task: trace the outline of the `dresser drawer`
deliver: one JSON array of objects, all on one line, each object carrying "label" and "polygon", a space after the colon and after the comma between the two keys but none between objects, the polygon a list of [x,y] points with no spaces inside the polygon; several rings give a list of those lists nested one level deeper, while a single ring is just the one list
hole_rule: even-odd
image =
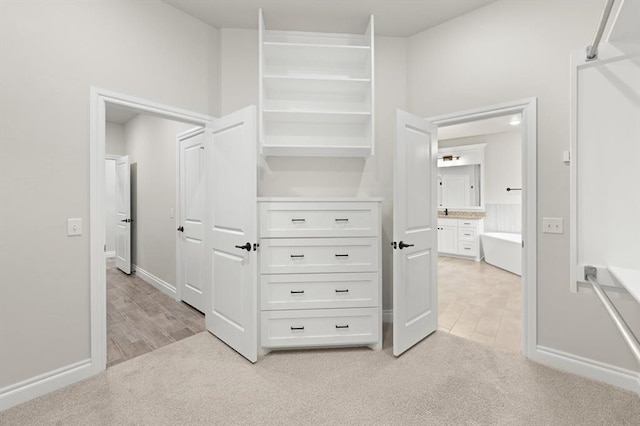
[{"label": "dresser drawer", "polygon": [[458,222],[458,227],[461,228],[468,228],[477,229],[478,225],[478,220],[472,219],[459,219]]},{"label": "dresser drawer", "polygon": [[378,317],[378,308],[364,308],[362,309],[337,309],[293,311],[263,311],[261,315],[261,343],[263,347],[274,348],[368,344],[378,343],[380,325]]},{"label": "dresser drawer", "polygon": [[460,227],[458,230],[458,239],[461,241],[476,241],[477,236],[477,232],[476,229],[472,228],[466,228]]},{"label": "dresser drawer", "polygon": [[260,238],[285,237],[365,237],[378,235],[378,203],[328,203],[262,202],[260,206]]},{"label": "dresser drawer", "polygon": [[459,241],[458,246],[458,254],[461,255],[470,256],[474,256],[474,257],[478,255],[478,244],[477,242],[473,242]]},{"label": "dresser drawer", "polygon": [[350,273],[346,274],[301,274],[261,275],[261,309],[266,310],[339,308],[374,307],[378,305],[378,284],[379,279],[377,273]]},{"label": "dresser drawer", "polygon": [[312,239],[298,238],[296,239],[260,239],[260,268],[262,274],[311,273],[371,272],[378,271],[378,245],[377,238],[318,238]]}]

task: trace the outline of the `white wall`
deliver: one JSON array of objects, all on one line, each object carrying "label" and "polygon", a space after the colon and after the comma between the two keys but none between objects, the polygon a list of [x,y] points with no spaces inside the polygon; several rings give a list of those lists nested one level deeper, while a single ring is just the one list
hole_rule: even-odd
[{"label": "white wall", "polygon": [[520,132],[505,132],[439,141],[439,148],[451,147],[486,143],[484,164],[485,168],[485,203],[502,204],[521,204],[521,192],[517,191],[506,192],[506,187],[522,188],[521,143]]},{"label": "white wall", "polygon": [[[384,198],[382,206],[383,238],[383,307],[388,310],[392,305],[391,277],[392,271],[390,242],[392,235],[393,176],[392,171],[393,145],[395,137],[395,116],[397,108],[405,109],[407,100],[406,77],[406,38],[375,37],[376,156],[368,159],[340,158],[296,158],[274,157],[259,160],[259,196],[380,196]],[[258,103],[258,35],[256,30],[221,29],[221,113],[228,113],[248,105]]]},{"label": "white wall", "polygon": [[127,153],[131,167],[131,199],[133,224],[132,229],[132,262],[138,267],[175,287],[176,283],[176,220],[175,216],[177,183],[176,178],[176,134],[194,127],[193,125],[176,122],[146,115],[140,115],[126,123],[125,132]]},{"label": "white wall", "polygon": [[[62,2],[56,1],[2,2],[0,18],[0,122],[0,183],[1,212],[0,235],[0,394],[5,387],[90,358],[89,231],[89,92],[92,85],[202,113],[217,113],[217,31],[160,1],[95,0]],[[66,218],[83,217],[83,236],[66,237]]]},{"label": "white wall", "polygon": [[110,122],[106,122],[105,135],[105,153],[112,155],[126,155],[125,126],[122,124]]},{"label": "white wall", "polygon": [[[542,0],[533,2],[498,1],[410,38],[408,48],[408,78],[410,111],[426,117],[531,97],[538,97],[538,227],[540,231],[542,217],[565,217],[565,234],[559,235],[538,233],[538,343],[543,346],[636,371],[637,365],[595,296],[587,292],[572,294],[569,288],[569,170],[562,160],[562,151],[569,147],[569,59],[571,50],[583,48],[590,43],[602,10],[603,1],[565,2]],[[640,331],[640,314],[634,301],[616,300],[618,306],[636,329]]]}]

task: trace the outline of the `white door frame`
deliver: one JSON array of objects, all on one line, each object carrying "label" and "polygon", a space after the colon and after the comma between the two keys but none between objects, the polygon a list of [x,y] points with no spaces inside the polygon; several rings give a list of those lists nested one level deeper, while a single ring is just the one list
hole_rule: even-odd
[{"label": "white door frame", "polygon": [[522,237],[524,242],[523,255],[522,284],[522,333],[521,350],[522,354],[529,358],[535,358],[537,346],[537,98],[530,98],[521,100],[436,116],[427,119],[440,127],[511,114],[522,114],[521,138],[522,142],[522,177],[523,187],[522,210]]},{"label": "white door frame", "polygon": [[89,139],[90,149],[90,307],[90,332],[91,374],[95,375],[105,370],[107,349],[106,334],[106,268],[104,256],[105,232],[105,164],[106,104],[126,107],[142,113],[172,120],[190,123],[204,127],[212,121],[214,117],[166,105],[95,87],[90,87],[90,135]]}]

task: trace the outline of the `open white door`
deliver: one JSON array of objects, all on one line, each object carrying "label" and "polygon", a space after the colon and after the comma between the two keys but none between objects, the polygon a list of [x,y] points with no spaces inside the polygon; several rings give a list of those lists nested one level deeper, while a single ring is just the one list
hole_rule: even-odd
[{"label": "open white door", "polygon": [[257,361],[257,201],[257,143],[256,108],[251,106],[230,114],[215,121],[207,131],[205,146],[207,174],[207,214],[206,228],[208,281],[205,312],[207,329],[250,361]]},{"label": "open white door", "polygon": [[179,236],[180,255],[178,273],[178,282],[180,299],[202,312],[205,311],[203,288],[205,280],[205,246],[204,242],[205,198],[204,138],[204,129],[195,132],[191,131],[183,135],[178,136],[179,158],[179,225],[177,229]]},{"label": "open white door", "polygon": [[437,127],[422,118],[397,110],[397,133],[394,164],[394,180],[393,271],[393,355],[398,356],[437,329],[437,208],[436,203]]},{"label": "open white door", "polygon": [[130,201],[130,169],[128,156],[121,156],[116,161],[116,256],[115,260],[117,268],[128,274],[131,273],[131,220]]}]

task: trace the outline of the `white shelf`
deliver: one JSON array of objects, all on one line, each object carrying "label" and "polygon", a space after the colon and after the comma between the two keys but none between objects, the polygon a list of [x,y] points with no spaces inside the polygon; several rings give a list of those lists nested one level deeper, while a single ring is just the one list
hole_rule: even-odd
[{"label": "white shelf", "polygon": [[374,93],[373,39],[373,16],[366,31],[362,34],[349,34],[267,30],[260,13],[259,29],[260,75],[260,141],[263,155],[294,156],[368,156],[373,154],[374,117],[373,112]]},{"label": "white shelf", "polygon": [[620,268],[621,267],[608,266],[607,268],[611,274],[629,293],[639,304],[640,302],[640,269]]},{"label": "white shelf", "polygon": [[339,111],[313,110],[269,110],[265,109],[263,112],[263,118],[268,122],[303,123],[315,123],[358,124],[365,123],[371,118],[371,114],[367,112]]}]

